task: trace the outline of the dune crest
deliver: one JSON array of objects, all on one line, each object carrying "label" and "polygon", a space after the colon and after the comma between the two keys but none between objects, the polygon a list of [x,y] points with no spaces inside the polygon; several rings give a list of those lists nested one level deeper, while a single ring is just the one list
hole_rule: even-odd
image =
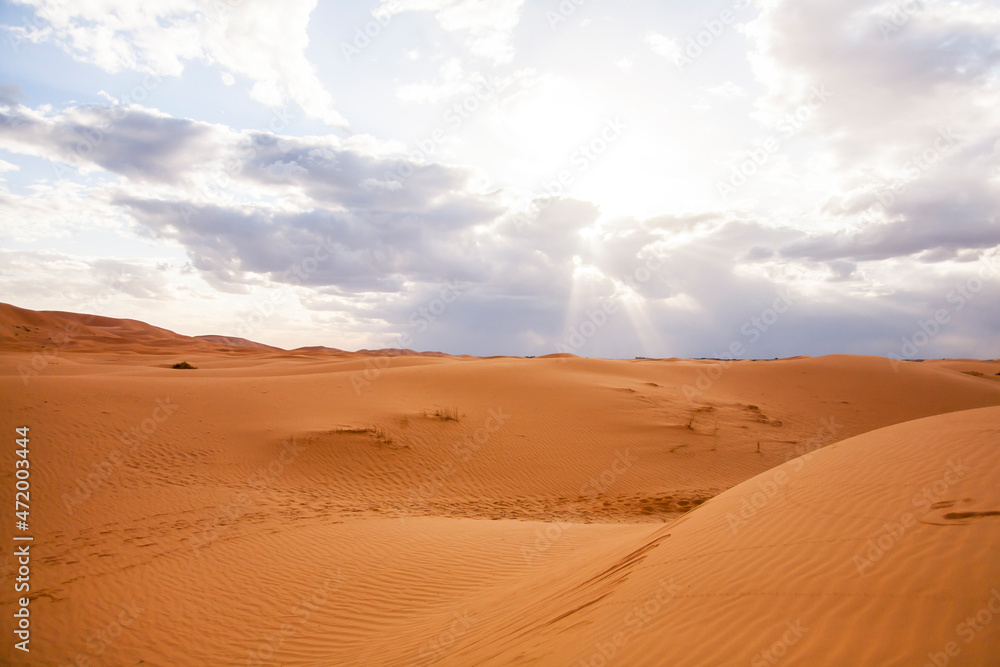
[{"label": "dune crest", "polygon": [[615,549],[585,572],[549,572],[550,583],[524,604],[528,590],[511,593],[506,616],[519,621],[473,630],[453,655],[454,664],[719,664],[879,664],[990,665],[1000,653],[1000,487],[1000,408],[987,408],[920,419],[851,438],[768,471],[721,494],[682,519],[633,542],[626,550]]},{"label": "dune crest", "polygon": [[[3,656],[10,664],[469,665],[935,664],[984,664],[997,653],[998,638],[989,596],[998,583],[1000,362],[949,360],[909,363],[847,355],[766,361],[477,358],[428,354],[362,355],[321,348],[280,351],[239,341],[184,337],[140,322],[0,307],[2,421],[31,427],[32,529],[39,558],[32,561],[32,652],[27,662],[4,641]],[[76,321],[83,332],[73,343],[50,346],[58,329]],[[13,587],[4,586],[0,613],[14,613]],[[7,489],[16,481],[10,466],[0,472]],[[0,571],[7,582],[15,574],[9,558]]]}]

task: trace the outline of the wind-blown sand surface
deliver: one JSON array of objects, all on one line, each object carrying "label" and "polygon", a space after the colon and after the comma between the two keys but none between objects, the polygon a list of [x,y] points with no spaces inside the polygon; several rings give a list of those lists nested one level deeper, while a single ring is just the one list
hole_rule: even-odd
[{"label": "wind-blown sand surface", "polygon": [[[324,349],[280,350],[236,339],[182,336],[138,322],[63,313],[41,313],[0,305],[2,423],[10,443],[2,472],[5,503],[13,506],[15,425],[31,427],[31,654],[14,651],[12,634],[5,632],[3,654],[14,665],[430,665],[997,664],[1000,647],[1000,406],[1000,362],[957,360],[894,363],[882,358],[839,356],[762,361],[538,359],[359,354]],[[15,610],[16,562],[6,558],[1,599],[5,619]],[[184,359],[197,369],[171,369]],[[11,545],[12,519],[2,535]]]}]

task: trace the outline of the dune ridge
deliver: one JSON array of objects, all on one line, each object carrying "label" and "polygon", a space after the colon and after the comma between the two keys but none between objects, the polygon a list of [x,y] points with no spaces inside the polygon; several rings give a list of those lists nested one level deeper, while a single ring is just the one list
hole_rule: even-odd
[{"label": "dune ridge", "polygon": [[[32,427],[33,532],[41,554],[32,571],[33,663],[14,653],[8,636],[2,650],[10,664],[466,665],[920,664],[944,655],[951,664],[986,664],[997,652],[999,623],[985,623],[969,643],[956,626],[985,606],[1000,576],[994,561],[1000,527],[997,459],[1000,361],[950,360],[895,364],[886,359],[840,355],[760,361],[473,357],[366,354],[227,346],[201,339],[150,345],[176,334],[140,323],[91,319],[80,344],[41,353],[38,343],[74,317],[0,309],[2,422]],[[0,605],[9,614],[15,603],[11,586],[4,585]],[[6,489],[13,487],[13,467],[0,471]],[[1,571],[7,583],[13,575],[9,558]],[[196,369],[171,369],[182,358]]]}]

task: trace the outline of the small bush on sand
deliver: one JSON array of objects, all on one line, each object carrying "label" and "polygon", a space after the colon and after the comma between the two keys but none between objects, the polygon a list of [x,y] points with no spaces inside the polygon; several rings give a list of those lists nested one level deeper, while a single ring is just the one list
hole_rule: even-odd
[{"label": "small bush on sand", "polygon": [[[443,409],[439,408],[434,410],[429,416],[444,421],[460,421],[460,415],[457,407]],[[425,410],[425,415],[427,414]]]},{"label": "small bush on sand", "polygon": [[172,367],[174,369],[196,369],[196,367],[185,361],[174,364]]}]

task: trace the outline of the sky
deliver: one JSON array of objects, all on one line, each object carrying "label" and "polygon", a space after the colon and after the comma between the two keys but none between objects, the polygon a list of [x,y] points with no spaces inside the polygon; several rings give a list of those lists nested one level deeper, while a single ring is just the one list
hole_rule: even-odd
[{"label": "sky", "polygon": [[138,319],[182,333],[238,336],[287,348],[316,344],[350,350],[401,347],[461,354],[759,358],[846,353],[911,358],[1000,356],[1000,3],[990,2],[815,0],[660,1],[562,0],[281,0],[19,0],[0,2],[0,298],[18,306]]}]

